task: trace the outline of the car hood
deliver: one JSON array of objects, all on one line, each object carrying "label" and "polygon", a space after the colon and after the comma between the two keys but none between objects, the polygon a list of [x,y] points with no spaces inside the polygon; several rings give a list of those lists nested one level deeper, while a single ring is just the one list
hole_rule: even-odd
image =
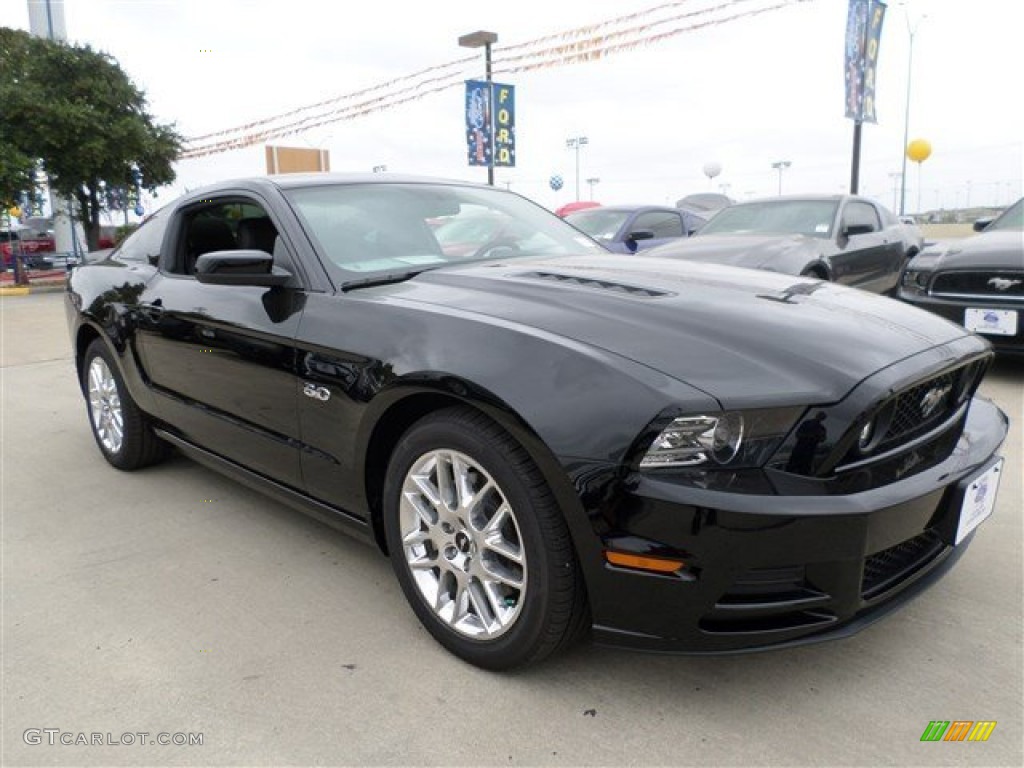
[{"label": "car hood", "polygon": [[750,268],[760,268],[769,265],[781,255],[800,250],[812,250],[818,253],[827,245],[827,241],[796,234],[740,234],[706,235],[698,234],[693,237],[652,249],[648,253],[652,256],[683,259]]},{"label": "car hood", "polygon": [[889,299],[811,279],[669,259],[626,257],[610,255],[529,259],[429,271],[401,284],[383,287],[388,300],[404,299],[513,324],[530,333],[544,332],[592,346],[648,366],[714,396],[726,407],[807,402],[823,403],[838,400],[864,378],[907,357],[966,335],[965,330],[936,316]]},{"label": "car hood", "polygon": [[949,240],[930,245],[918,257],[935,268],[948,269],[991,269],[1024,270],[1024,231],[1007,230],[983,233],[960,240]]}]

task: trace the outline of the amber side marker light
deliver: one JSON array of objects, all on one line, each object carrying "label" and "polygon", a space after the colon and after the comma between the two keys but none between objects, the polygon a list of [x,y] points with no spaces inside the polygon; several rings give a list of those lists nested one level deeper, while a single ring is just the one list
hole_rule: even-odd
[{"label": "amber side marker light", "polygon": [[685,561],[648,557],[613,551],[606,551],[605,555],[608,562],[613,565],[660,573],[671,573],[677,571],[685,566]]}]

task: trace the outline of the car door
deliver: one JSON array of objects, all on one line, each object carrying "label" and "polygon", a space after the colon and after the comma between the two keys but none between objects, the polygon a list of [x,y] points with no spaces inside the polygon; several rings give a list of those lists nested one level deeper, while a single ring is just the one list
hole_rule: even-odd
[{"label": "car door", "polygon": [[139,302],[141,318],[137,340],[140,362],[155,394],[157,416],[184,439],[268,477],[296,488],[302,487],[299,461],[295,338],[306,296],[301,285],[270,288],[251,285],[212,285],[199,282],[193,273],[196,258],[206,252],[247,248],[272,252],[276,261],[292,262],[291,246],[261,200],[246,194],[228,194],[184,205],[176,212],[157,274],[148,282]]},{"label": "car door", "polygon": [[[683,218],[679,211],[643,211],[636,214],[631,221],[627,221],[623,234],[623,241],[631,251],[646,250],[684,236],[685,232]],[[632,232],[651,232],[654,236],[648,239],[633,240],[629,237]]]},{"label": "car door", "polygon": [[889,246],[877,211],[869,202],[862,200],[849,200],[841,209],[834,239],[836,250],[830,259],[833,278],[838,283],[869,289],[884,275],[889,259]]}]

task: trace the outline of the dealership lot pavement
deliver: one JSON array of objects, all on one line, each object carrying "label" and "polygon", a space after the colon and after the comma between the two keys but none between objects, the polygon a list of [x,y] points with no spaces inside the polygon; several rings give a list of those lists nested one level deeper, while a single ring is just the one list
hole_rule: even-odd
[{"label": "dealership lot pavement", "polygon": [[[1024,561],[1024,496],[1021,485],[1024,363],[999,362],[982,387],[1012,418],[1005,474],[994,516],[981,527],[964,559],[943,581],[904,609],[849,640],[771,653],[716,658],[643,655],[585,646],[534,669],[509,675],[482,672],[450,657],[422,630],[405,603],[386,559],[369,547],[181,458],[137,474],[118,473],[102,460],[89,432],[74,376],[60,293],[0,299],[2,387],[2,765],[684,765],[1021,765],[1024,761],[1022,621]],[[986,743],[922,743],[919,739],[930,720],[994,720],[998,724]],[[62,745],[59,738],[91,740],[95,732],[102,744]],[[149,743],[187,739],[201,733],[202,745]]]}]

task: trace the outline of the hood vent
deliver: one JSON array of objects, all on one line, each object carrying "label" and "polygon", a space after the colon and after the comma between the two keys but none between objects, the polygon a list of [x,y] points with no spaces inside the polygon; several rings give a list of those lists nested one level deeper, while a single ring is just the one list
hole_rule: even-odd
[{"label": "hood vent", "polygon": [[519,274],[518,277],[555,282],[561,284],[601,290],[643,298],[654,298],[674,295],[670,293],[655,289],[629,285],[621,283],[556,273],[542,272],[538,271]]}]

